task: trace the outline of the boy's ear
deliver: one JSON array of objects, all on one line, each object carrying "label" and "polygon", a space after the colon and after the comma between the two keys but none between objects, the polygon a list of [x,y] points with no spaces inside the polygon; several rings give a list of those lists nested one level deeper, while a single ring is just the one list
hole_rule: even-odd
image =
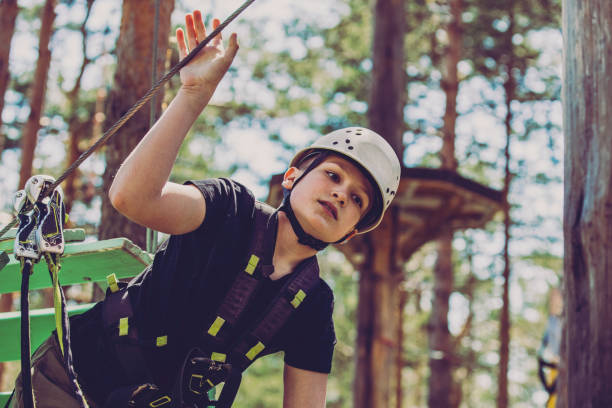
[{"label": "boy's ear", "polygon": [[302,173],[302,171],[295,167],[291,167],[285,172],[284,176],[282,184],[281,184],[285,189],[290,190],[292,189],[295,182],[299,177]]}]

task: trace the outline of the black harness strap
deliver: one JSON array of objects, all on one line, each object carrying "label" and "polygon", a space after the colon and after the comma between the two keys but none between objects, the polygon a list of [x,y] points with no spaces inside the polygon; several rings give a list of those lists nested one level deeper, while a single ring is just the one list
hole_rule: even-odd
[{"label": "black harness strap", "polygon": [[267,277],[271,267],[263,268],[265,261],[271,266],[271,258],[274,246],[277,221],[276,211],[266,204],[256,201],[254,211],[254,230],[250,240],[245,268],[237,276],[218,309],[214,322],[205,325],[204,341],[213,347],[227,349],[227,338],[232,334],[232,329],[242,315],[255,292],[261,277]]},{"label": "black harness strap", "polygon": [[142,379],[147,379],[148,382],[152,382],[144,357],[140,349],[141,342],[136,324],[134,324],[134,315],[127,288],[127,283],[117,281],[114,293],[111,285],[107,290],[107,295],[102,308],[102,317],[106,331],[110,334],[114,349],[121,364],[125,374],[130,383],[142,383]]},{"label": "black harness strap", "polygon": [[246,335],[242,336],[232,349],[230,361],[243,371],[255,361],[263,350],[269,345],[274,337],[285,324],[304,299],[319,281],[319,271],[315,256],[303,261],[292,274],[292,278],[286,283],[263,315],[248,332]]},{"label": "black harness strap", "polygon": [[[234,400],[241,381],[242,372],[256,359],[262,356],[262,352],[319,281],[319,270],[314,256],[303,261],[291,275],[278,294],[270,303],[262,317],[242,333],[235,333],[236,325],[249,305],[261,281],[273,272],[272,260],[277,226],[277,210],[261,202],[256,202],[254,210],[254,227],[250,240],[244,269],[239,272],[211,321],[202,323],[202,348],[193,348],[187,355],[174,391],[166,395],[162,405],[178,402],[179,406],[214,406],[218,408],[229,408]],[[129,296],[129,292],[112,281],[103,308],[103,318],[106,329],[111,334],[116,352],[130,380],[141,384],[143,379],[153,382],[141,350],[152,341],[139,339]],[[207,392],[223,381],[225,384],[218,401],[208,401]]]}]

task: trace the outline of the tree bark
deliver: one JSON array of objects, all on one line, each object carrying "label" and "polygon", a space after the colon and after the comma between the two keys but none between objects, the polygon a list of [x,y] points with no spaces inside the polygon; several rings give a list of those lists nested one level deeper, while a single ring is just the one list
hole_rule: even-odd
[{"label": "tree bark", "polygon": [[388,211],[380,226],[363,238],[367,246],[366,262],[361,271],[359,293],[357,339],[357,364],[354,388],[354,408],[375,407],[385,408],[390,406],[393,386],[392,381],[395,372],[396,356],[398,347],[396,314],[399,302],[399,283],[402,278],[396,265],[397,254],[396,243],[398,214],[394,207]]},{"label": "tree bark", "polygon": [[42,11],[38,56],[33,83],[30,89],[30,113],[22,134],[21,148],[22,152],[19,184],[19,188],[23,188],[27,180],[31,177],[35,147],[37,143],[37,135],[40,128],[40,120],[43,108],[48,76],[48,73],[51,60],[51,52],[49,48],[50,39],[53,32],[53,25],[56,15],[55,10],[56,0],[46,0]]},{"label": "tree bark", "polygon": [[498,379],[497,408],[505,408],[509,407],[508,382],[508,376],[510,345],[510,332],[511,324],[510,317],[509,290],[511,270],[509,251],[509,245],[511,237],[510,230],[512,221],[510,212],[509,193],[512,176],[510,170],[510,161],[511,157],[510,150],[512,135],[512,122],[513,116],[511,108],[512,102],[515,98],[515,81],[513,76],[514,62],[514,49],[512,41],[514,30],[514,0],[509,0],[508,4],[509,16],[509,27],[506,34],[506,59],[505,63],[506,79],[504,85],[505,93],[506,115],[505,119],[506,143],[504,154],[505,158],[504,197],[504,245],[503,252],[504,266],[503,275],[502,308],[500,315],[500,357]]},{"label": "tree bark", "polygon": [[[122,17],[117,47],[117,64],[113,88],[110,92],[106,112],[105,128],[109,128],[115,122],[150,88],[152,83],[151,64],[153,52],[153,43],[157,44],[158,50],[157,65],[159,73],[163,72],[165,51],[168,46],[170,26],[170,15],[174,7],[174,0],[160,0],[159,27],[157,39],[154,38],[155,10],[154,2],[147,0],[123,1]],[[149,129],[150,104],[147,104],[127,122],[119,133],[109,141],[105,151],[107,167],[103,176],[103,190],[108,191],[119,166]],[[100,239],[122,236],[127,237],[141,247],[145,246],[145,228],[130,221],[114,210],[106,193],[102,202],[102,216],[98,235]],[[156,97],[156,111],[160,113],[162,97]]]},{"label": "tree bark", "polygon": [[[393,381],[398,347],[396,314],[398,310],[400,273],[396,248],[398,232],[396,228],[398,213],[392,205],[379,227],[364,237],[366,260],[361,270],[359,295],[356,376],[354,384],[354,408],[388,408],[393,398]],[[406,81],[404,55],[405,15],[404,2],[400,0],[377,0],[374,7],[373,67],[368,116],[369,127],[383,136],[394,149],[401,161],[403,150],[402,138],[404,127],[403,112],[406,96]]]},{"label": "tree bark", "polygon": [[[95,118],[95,112],[89,115],[90,119],[82,121],[77,114],[77,110],[80,100],[79,95],[81,88],[82,78],[86,68],[91,61],[87,56],[87,50],[88,32],[86,26],[89,19],[94,0],[87,0],[87,8],[86,15],[79,29],[82,38],[81,45],[83,56],[79,72],[72,89],[66,93],[66,98],[69,104],[69,130],[68,128],[69,139],[67,156],[68,156],[67,164],[69,165],[76,161],[82,152],[79,150],[79,141],[87,127],[91,129],[91,123]],[[70,213],[74,201],[76,197],[76,182],[78,173],[78,169],[68,175],[65,181],[64,188],[64,200],[66,207],[66,212]]]},{"label": "tree bark", "polygon": [[564,228],[565,246],[564,276],[565,280],[567,355],[567,407],[612,407],[612,394],[609,389],[612,375],[612,326],[609,321],[612,314],[612,280],[609,273],[612,268],[612,137],[612,35],[610,31],[612,24],[612,2],[599,0],[563,0],[564,58],[565,73],[563,95],[564,111],[565,160]]},{"label": "tree bark", "polygon": [[[434,296],[432,300],[432,310],[428,325],[429,333],[429,367],[430,371],[428,385],[428,407],[457,407],[461,396],[453,381],[454,344],[448,328],[448,311],[449,299],[454,287],[454,275],[452,259],[452,249],[453,231],[449,228],[442,231],[438,239],[438,257],[434,272]],[[455,155],[455,147],[457,112],[457,98],[459,87],[459,80],[457,66],[460,60],[462,51],[462,41],[461,22],[462,0],[449,0],[450,20],[446,30],[449,42],[445,55],[442,85],[446,98],[446,102],[442,133],[443,137],[443,144],[440,152],[441,168],[456,171],[457,167],[457,161]]]},{"label": "tree bark", "polygon": [[372,86],[368,114],[369,127],[383,136],[390,144],[402,162],[403,153],[404,109],[406,98],[406,80],[404,56],[405,16],[405,9],[404,2],[400,0],[377,0],[375,6],[375,21],[373,47],[373,53]]},{"label": "tree bark", "polygon": [[[9,64],[10,48],[12,37],[14,33],[18,9],[17,0],[0,0],[0,27],[3,27],[0,31],[0,130],[2,126],[2,113],[4,105],[4,98],[8,85],[10,77]],[[0,155],[2,154],[5,136],[0,132]]]},{"label": "tree bark", "polygon": [[452,402],[453,386],[452,370],[454,355],[451,345],[451,337],[448,327],[448,321],[449,299],[453,289],[452,246],[453,231],[449,227],[441,232],[438,241],[438,256],[434,271],[434,293],[432,301],[432,309],[428,325],[429,349],[429,366],[430,372],[428,384],[428,406],[438,408],[455,406]]}]

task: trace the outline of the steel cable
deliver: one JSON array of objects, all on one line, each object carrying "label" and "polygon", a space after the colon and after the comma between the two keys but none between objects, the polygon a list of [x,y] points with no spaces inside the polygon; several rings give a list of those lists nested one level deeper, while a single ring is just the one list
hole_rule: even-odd
[{"label": "steel cable", "polygon": [[[71,164],[59,178],[45,191],[41,193],[40,199],[44,198],[60,184],[94,152],[103,145],[139,110],[150,100],[159,89],[196,56],[201,49],[205,46],[251,4],[256,0],[247,0],[228,17],[201,42],[184,58],[173,67],[161,78],[120,118],[86,151],[80,155],[75,162]],[[17,222],[17,218],[14,218],[11,222],[0,231],[0,238],[6,234]]]}]

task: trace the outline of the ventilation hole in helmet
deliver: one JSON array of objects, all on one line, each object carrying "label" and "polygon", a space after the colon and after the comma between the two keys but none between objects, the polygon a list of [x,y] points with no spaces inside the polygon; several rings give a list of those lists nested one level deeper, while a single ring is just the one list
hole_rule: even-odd
[{"label": "ventilation hole in helmet", "polygon": [[353,131],[350,130],[346,130],[346,133],[350,133]]},{"label": "ventilation hole in helmet", "polygon": [[336,145],[338,144],[338,141],[335,141],[331,144]]},{"label": "ventilation hole in helmet", "polygon": [[387,187],[386,192],[389,193],[390,191],[389,187],[388,189]]},{"label": "ventilation hole in helmet", "polygon": [[347,144],[351,142],[350,139],[346,139],[345,141]]},{"label": "ventilation hole in helmet", "polygon": [[388,200],[386,204],[388,206],[389,205],[391,200]]},{"label": "ventilation hole in helmet", "polygon": [[349,151],[350,150],[353,150],[355,148],[352,146],[348,146]]},{"label": "ventilation hole in helmet", "polygon": [[391,191],[391,193],[390,194],[394,196],[395,195],[395,191]]}]

